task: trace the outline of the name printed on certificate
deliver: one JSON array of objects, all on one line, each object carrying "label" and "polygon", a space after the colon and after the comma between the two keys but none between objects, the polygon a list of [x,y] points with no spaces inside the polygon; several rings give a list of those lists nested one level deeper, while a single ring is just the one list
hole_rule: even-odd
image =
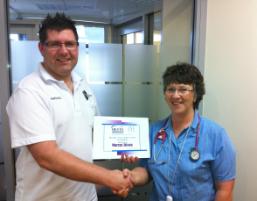
[{"label": "name printed on certificate", "polygon": [[93,150],[93,159],[120,159],[122,152],[132,156],[136,156],[140,158],[150,158],[149,137],[149,123],[148,118],[119,117],[115,117],[97,116],[94,121]]}]

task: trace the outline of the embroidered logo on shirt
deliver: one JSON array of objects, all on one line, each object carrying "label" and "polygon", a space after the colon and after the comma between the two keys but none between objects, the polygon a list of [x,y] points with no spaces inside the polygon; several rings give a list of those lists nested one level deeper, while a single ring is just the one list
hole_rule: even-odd
[{"label": "embroidered logo on shirt", "polygon": [[62,99],[62,97],[50,97],[51,101],[52,100]]}]

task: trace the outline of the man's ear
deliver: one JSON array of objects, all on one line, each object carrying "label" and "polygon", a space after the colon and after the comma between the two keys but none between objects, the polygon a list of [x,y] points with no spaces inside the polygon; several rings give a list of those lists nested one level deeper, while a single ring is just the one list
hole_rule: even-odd
[{"label": "man's ear", "polygon": [[45,46],[41,43],[39,41],[38,46],[38,48],[42,56],[44,55],[45,50]]}]

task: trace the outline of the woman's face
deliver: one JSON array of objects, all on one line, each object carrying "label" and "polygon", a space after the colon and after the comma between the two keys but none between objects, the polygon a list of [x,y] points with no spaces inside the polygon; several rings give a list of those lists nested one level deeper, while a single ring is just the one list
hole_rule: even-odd
[{"label": "woman's face", "polygon": [[194,109],[193,105],[196,99],[196,96],[194,88],[192,84],[172,83],[170,83],[166,88],[165,92],[164,93],[165,99],[173,115],[186,115],[194,111]]}]

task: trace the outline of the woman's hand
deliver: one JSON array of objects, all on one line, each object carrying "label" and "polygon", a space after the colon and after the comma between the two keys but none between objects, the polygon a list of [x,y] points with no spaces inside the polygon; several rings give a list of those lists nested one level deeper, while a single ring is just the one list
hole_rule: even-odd
[{"label": "woman's hand", "polygon": [[136,163],[139,159],[139,158],[134,156],[130,156],[127,154],[122,154],[121,156],[121,160],[122,162],[131,163]]}]

